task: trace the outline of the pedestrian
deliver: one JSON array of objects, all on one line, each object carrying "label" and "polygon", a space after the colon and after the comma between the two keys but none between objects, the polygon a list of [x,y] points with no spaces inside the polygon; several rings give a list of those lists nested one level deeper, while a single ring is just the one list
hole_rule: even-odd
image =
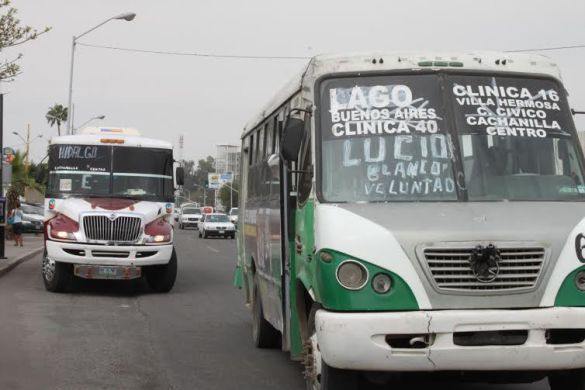
[{"label": "pedestrian", "polygon": [[22,227],[23,212],[21,208],[20,202],[16,202],[16,207],[11,210],[9,216],[12,220],[12,226],[15,244],[15,247],[19,245],[23,248]]}]

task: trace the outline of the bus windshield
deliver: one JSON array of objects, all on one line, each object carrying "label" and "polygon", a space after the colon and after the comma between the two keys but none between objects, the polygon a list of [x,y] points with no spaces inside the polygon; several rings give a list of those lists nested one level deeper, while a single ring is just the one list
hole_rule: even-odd
[{"label": "bus windshield", "polygon": [[503,76],[447,75],[426,74],[332,79],[326,80],[321,84],[322,107],[321,116],[321,197],[328,202],[421,201],[496,201],[501,200],[560,201],[585,199],[585,184],[583,178],[583,160],[564,90],[554,80]]},{"label": "bus windshield", "polygon": [[94,145],[52,145],[49,150],[49,175],[48,196],[54,197],[85,196],[134,198],[143,200],[162,201],[171,201],[173,197],[172,150],[114,146]]}]

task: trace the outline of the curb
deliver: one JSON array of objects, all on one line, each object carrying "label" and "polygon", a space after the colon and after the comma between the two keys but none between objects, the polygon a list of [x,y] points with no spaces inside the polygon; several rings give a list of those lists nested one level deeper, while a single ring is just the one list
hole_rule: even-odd
[{"label": "curb", "polygon": [[[42,247],[35,249],[17,258],[11,262],[4,268],[0,269],[0,277],[1,277],[12,270],[13,269],[20,264],[30,259],[43,251],[43,247]],[[1,259],[0,262],[2,261]]]}]

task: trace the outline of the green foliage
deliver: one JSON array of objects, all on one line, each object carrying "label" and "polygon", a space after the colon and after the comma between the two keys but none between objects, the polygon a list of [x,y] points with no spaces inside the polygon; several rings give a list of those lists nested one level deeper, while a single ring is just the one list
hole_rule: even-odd
[{"label": "green foliage", "polygon": [[60,104],[56,104],[50,107],[45,117],[47,121],[52,128],[56,123],[58,130],[58,135],[61,136],[60,127],[63,122],[67,121],[68,115],[68,109]]},{"label": "green foliage", "polygon": [[[224,185],[220,188],[218,196],[220,200],[222,205],[224,205],[227,211],[230,207],[238,207],[239,199],[239,189],[240,187],[238,182],[235,182],[230,185],[235,191],[231,190],[229,185]],[[231,206],[230,203],[230,191],[231,193]]]},{"label": "green foliage", "polygon": [[[185,174],[185,182],[184,189],[191,193],[191,199],[202,204],[204,199],[204,185],[208,178],[208,174],[215,172],[214,164],[215,162],[213,157],[207,155],[207,159],[200,159],[195,165],[195,162],[191,160],[184,162]],[[207,205],[213,205],[214,199],[214,190],[207,190],[206,197],[206,201]]]},{"label": "green foliage", "polygon": [[35,165],[27,168],[24,163],[24,153],[17,151],[14,159],[11,164],[12,166],[12,180],[9,189],[7,190],[8,210],[14,208],[19,197],[24,196],[25,188],[34,188],[44,194],[45,187],[35,182],[34,176],[35,174]]},{"label": "green foliage", "polygon": [[[40,32],[29,26],[22,26],[20,21],[17,16],[17,10],[10,6],[10,0],[0,0],[0,50],[16,46],[35,39],[40,35],[49,31],[50,27],[47,27]],[[0,64],[0,81],[11,81],[16,76],[21,73],[20,67],[17,62],[22,58],[22,54],[19,54],[11,59],[4,59]]]}]

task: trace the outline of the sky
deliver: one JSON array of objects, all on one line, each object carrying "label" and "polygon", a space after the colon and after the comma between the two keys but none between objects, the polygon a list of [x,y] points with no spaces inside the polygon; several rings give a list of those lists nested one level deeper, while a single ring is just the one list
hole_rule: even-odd
[{"label": "sky", "polygon": [[[49,126],[45,118],[48,108],[57,103],[67,106],[72,38],[113,16],[125,12],[135,12],[138,16],[131,22],[113,20],[80,39],[79,43],[94,44],[147,50],[237,55],[282,56],[311,56],[319,54],[374,50],[430,52],[442,51],[459,52],[526,49],[585,44],[584,14],[585,3],[572,0],[492,0],[483,2],[464,0],[298,0],[291,2],[272,0],[209,0],[12,0],[22,23],[41,29],[49,25],[52,31],[26,44],[0,52],[0,60],[10,59],[21,52],[24,56],[20,63],[23,73],[14,81],[0,86],[5,95],[4,145],[23,149],[23,143],[13,132],[26,136],[27,125],[31,126],[31,157],[37,161],[43,158],[48,139],[57,135],[57,129]],[[215,154],[216,144],[238,144],[242,128],[286,82],[300,71],[308,60],[255,60],[161,55],[118,51],[78,46],[75,57],[73,93],[76,126],[97,115],[106,115],[104,121],[93,121],[94,125],[136,127],[147,137],[163,139],[178,145],[179,135],[184,134],[184,158],[196,160]],[[584,49],[541,52],[559,64],[572,108],[585,110],[585,53]],[[576,118],[577,128],[585,131],[585,116]]]}]

